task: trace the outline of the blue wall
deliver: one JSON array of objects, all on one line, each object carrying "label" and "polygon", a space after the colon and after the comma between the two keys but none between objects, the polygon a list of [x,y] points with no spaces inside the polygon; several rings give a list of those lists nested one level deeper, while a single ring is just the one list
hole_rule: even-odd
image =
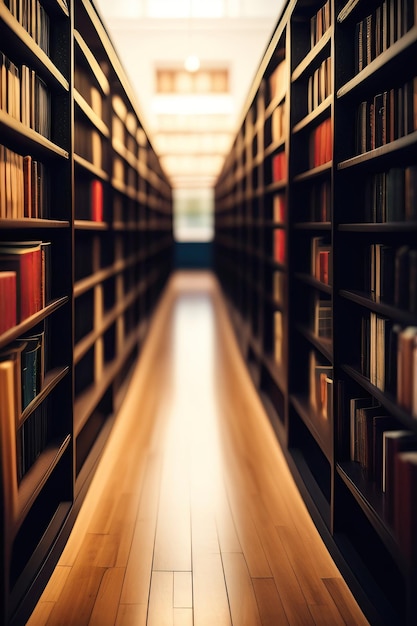
[{"label": "blue wall", "polygon": [[174,261],[176,269],[212,269],[212,242],[176,242],[174,248]]}]

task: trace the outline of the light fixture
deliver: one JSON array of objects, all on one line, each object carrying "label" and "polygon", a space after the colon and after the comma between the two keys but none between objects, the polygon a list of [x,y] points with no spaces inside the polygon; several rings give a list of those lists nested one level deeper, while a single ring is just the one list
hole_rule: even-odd
[{"label": "light fixture", "polygon": [[200,60],[198,56],[196,55],[188,55],[186,59],[185,58],[184,66],[187,71],[192,73],[197,71],[200,67]]}]

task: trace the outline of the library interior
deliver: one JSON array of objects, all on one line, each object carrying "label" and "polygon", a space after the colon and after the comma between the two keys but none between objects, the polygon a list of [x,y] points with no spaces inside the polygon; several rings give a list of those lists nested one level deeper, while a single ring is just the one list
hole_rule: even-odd
[{"label": "library interior", "polygon": [[417,0],[21,0],[0,0],[0,626],[416,626],[417,616]]}]

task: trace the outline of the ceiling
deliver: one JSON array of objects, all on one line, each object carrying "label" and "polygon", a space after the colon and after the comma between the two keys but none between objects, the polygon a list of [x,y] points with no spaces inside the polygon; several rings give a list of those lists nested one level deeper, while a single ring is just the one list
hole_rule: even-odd
[{"label": "ceiling", "polygon": [[[280,14],[284,0],[118,0],[94,0],[115,47],[136,95],[143,123],[159,156],[173,187],[177,189],[205,189],[213,186],[238,127],[245,101],[259,64]],[[198,71],[186,71],[184,64],[190,54],[197,58],[200,65]]]}]

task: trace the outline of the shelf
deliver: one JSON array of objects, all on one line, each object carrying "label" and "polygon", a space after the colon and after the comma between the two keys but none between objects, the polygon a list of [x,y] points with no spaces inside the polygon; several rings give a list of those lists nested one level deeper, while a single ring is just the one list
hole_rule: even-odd
[{"label": "shelf", "polygon": [[[32,67],[52,86],[56,88],[62,88],[69,93],[69,82],[57,68],[53,62],[34,40],[7,8],[2,1],[0,4],[0,23],[7,27],[8,31],[4,33],[4,39],[10,41],[13,47],[14,54],[20,58],[23,58],[26,63],[29,61]],[[5,46],[2,40],[2,48]]]},{"label": "shelf", "polygon": [[[45,166],[46,176],[35,177],[37,168],[15,168],[11,158],[3,173],[1,215],[10,213],[16,201],[23,205],[29,190],[31,196],[47,194],[53,219],[0,219],[4,240],[39,240],[51,242],[51,290],[55,297],[46,307],[0,335],[0,351],[12,354],[13,343],[28,333],[45,332],[43,379],[37,394],[18,416],[6,414],[11,426],[5,433],[5,445],[22,446],[27,454],[0,454],[0,475],[11,481],[1,489],[0,507],[5,516],[0,541],[0,624],[16,626],[27,622],[59,558],[114,423],[153,310],[171,269],[172,233],[172,190],[144,128],[134,94],[95,6],[88,0],[35,0],[32,8],[39,11],[39,25],[49,22],[49,41],[39,33],[32,37],[0,0],[0,37],[3,52],[17,67],[28,66],[46,85],[51,104],[51,141],[1,109],[0,114],[1,143],[12,153],[29,157]],[[7,393],[6,411],[12,412],[12,399],[22,394],[17,358],[11,387],[11,365],[2,374],[2,392]],[[118,140],[113,116],[115,95],[128,116],[123,121],[126,132],[126,145]],[[120,160],[128,186],[110,182]],[[73,219],[83,215],[104,215],[103,221]],[[34,41],[51,50],[51,59]],[[22,9],[16,1],[12,6],[15,13]],[[14,480],[24,473],[18,488]],[[17,275],[16,290],[19,295],[20,280]],[[0,288],[0,299],[5,299],[5,291]],[[85,385],[90,386],[73,397]]]},{"label": "shelf", "polygon": [[378,56],[350,80],[337,90],[337,98],[341,99],[352,94],[356,90],[362,87],[366,83],[367,89],[379,89],[379,85],[388,72],[395,71],[395,67],[400,60],[404,61],[404,67],[401,68],[401,72],[408,67],[408,60],[410,56],[416,53],[417,47],[417,26],[415,26],[393,44],[382,54]]},{"label": "shelf", "polygon": [[313,123],[325,118],[329,115],[333,99],[333,95],[329,95],[326,99],[321,102],[315,109],[304,118],[294,125],[292,129],[292,133],[296,134],[312,125]]},{"label": "shelf", "polygon": [[[377,24],[384,24],[382,1],[372,0],[369,4],[355,0],[344,0],[340,3],[299,0],[288,3],[261,63],[231,149],[215,185],[215,268],[231,310],[231,316],[243,356],[247,362],[291,470],[307,506],[332,555],[338,556],[342,572],[371,623],[414,626],[417,619],[417,601],[414,597],[417,552],[413,552],[411,572],[386,521],[384,500],[367,477],[358,475],[355,465],[345,463],[350,445],[346,412],[347,395],[361,393],[382,406],[401,427],[417,432],[417,420],[397,405],[395,397],[378,389],[353,366],[360,358],[363,317],[373,312],[404,326],[417,326],[417,315],[350,288],[364,285],[362,257],[371,245],[384,244],[394,249],[406,244],[417,253],[417,222],[365,223],[370,193],[382,193],[371,177],[401,167],[407,174],[407,185],[413,195],[417,162],[417,131],[364,154],[354,155],[357,111],[363,101],[371,103],[376,94],[394,89],[400,100],[404,84],[417,84],[410,59],[417,57],[417,24],[352,78],[359,50],[356,34],[359,22],[375,31]],[[286,125],[282,141],[268,144],[272,135],[272,114],[278,102],[264,103],[270,77],[283,56],[291,73],[280,102],[285,102],[290,123]],[[273,262],[271,249],[275,229],[283,227],[272,219],[274,194],[285,194],[285,265]],[[329,255],[330,285],[322,283],[311,269],[312,237],[322,237]],[[333,384],[320,378],[323,408],[317,415],[310,405],[314,355],[332,371]],[[319,132],[323,121],[331,129],[332,149],[319,156],[332,159],[317,167],[309,167],[311,142],[328,138]],[[289,177],[271,184],[272,157],[279,150]],[[321,310],[320,317],[334,336],[323,339],[314,334],[316,302]],[[413,128],[410,107],[408,123],[395,129],[397,136]],[[263,165],[259,158],[263,143],[253,140],[255,127],[258,138],[264,135]],[[312,105],[328,94],[330,85],[339,87],[311,111]],[[272,355],[281,346],[282,358],[278,368]],[[389,10],[406,10],[403,1],[389,5]],[[413,0],[407,0],[407,7],[416,19]],[[330,13],[331,24],[322,35],[323,25]],[[309,216],[328,217],[326,222],[313,221]],[[319,381],[314,380],[314,390],[319,391]],[[380,36],[381,45],[390,38]],[[414,271],[412,252],[410,271]],[[326,366],[319,372],[327,376]]]},{"label": "shelf", "polygon": [[36,498],[47,480],[70,444],[71,436],[69,435],[54,445],[51,444],[40,456],[25,476],[19,486],[18,493],[18,508],[16,517],[15,528],[18,529],[21,524],[28,509]]},{"label": "shelf", "polygon": [[[11,141],[25,149],[26,151],[30,151],[40,155],[45,159],[49,159],[59,157],[65,159],[69,159],[69,152],[58,146],[48,139],[34,130],[28,127],[17,120],[4,111],[0,110],[0,129],[3,135]],[[2,5],[0,3],[0,10]]]},{"label": "shelf", "polygon": [[74,89],[74,101],[87,118],[104,137],[109,138],[110,136],[110,132],[107,126],[77,90]]},{"label": "shelf", "polygon": [[324,175],[330,173],[332,165],[332,162],[328,162],[324,164],[313,168],[312,168],[307,171],[301,173],[294,176],[293,181],[296,183],[310,180]]},{"label": "shelf", "polygon": [[25,409],[22,413],[20,419],[20,424],[24,423],[27,418],[43,401],[60,382],[70,371],[69,365],[65,367],[52,369],[45,375],[45,379],[41,390]]},{"label": "shelf", "polygon": [[417,142],[417,131],[379,147],[371,151],[360,154],[343,161],[338,164],[338,169],[341,170],[348,168],[359,166],[365,166],[369,165],[370,161],[377,163],[372,167],[382,167],[386,164],[389,164],[393,156],[398,158],[402,152],[410,151],[415,149]]},{"label": "shelf", "polygon": [[393,318],[405,325],[415,325],[416,321],[416,316],[412,313],[398,308],[391,304],[380,302],[376,299],[371,297],[371,294],[357,291],[342,290],[338,293],[341,297],[349,300],[363,307],[373,311],[383,316]]},{"label": "shelf", "polygon": [[11,230],[40,229],[44,230],[55,229],[70,229],[70,221],[48,219],[26,218],[13,219],[6,218],[0,218],[0,230]]},{"label": "shelf", "polygon": [[96,59],[85,42],[82,36],[78,30],[74,30],[74,40],[85,59],[92,71],[92,76],[94,76],[96,81],[104,95],[109,96],[110,94],[110,87],[109,82]]},{"label": "shelf", "polygon": [[108,182],[109,178],[108,174],[101,168],[96,166],[92,163],[86,159],[77,154],[74,154],[74,163],[78,166],[86,170],[98,178],[105,182]]},{"label": "shelf", "polygon": [[355,499],[387,547],[391,555],[402,570],[406,571],[405,560],[401,554],[389,523],[385,521],[385,501],[384,494],[379,491],[373,482],[371,482],[365,477],[359,463],[347,462],[342,463],[338,463],[336,468],[339,475],[343,481],[347,486]]},{"label": "shelf", "polygon": [[341,366],[343,371],[351,378],[357,382],[369,395],[373,396],[378,403],[385,407],[388,413],[390,414],[400,421],[406,428],[417,432],[417,420],[409,413],[400,407],[393,396],[389,395],[373,385],[371,383],[368,378],[362,375],[359,370],[345,364]]},{"label": "shelf", "polygon": [[143,253],[136,253],[125,259],[116,262],[110,266],[97,271],[93,274],[76,282],[74,286],[74,297],[76,298],[80,296],[84,293],[114,276],[135,265],[138,261],[143,260]]},{"label": "shelf", "polygon": [[103,373],[99,381],[84,391],[76,398],[74,408],[74,436],[77,437],[86,423],[104,394],[111,384],[130,354],[136,346],[141,335],[140,327],[132,333],[124,344],[124,353],[105,366]]},{"label": "shelf", "polygon": [[118,317],[122,315],[144,291],[145,287],[144,283],[140,283],[133,292],[131,292],[124,298],[122,302],[117,304],[113,309],[104,315],[99,328],[93,330],[84,337],[75,345],[74,352],[74,364],[77,364],[88,351],[88,350],[92,348],[97,340],[109,329],[111,325],[115,323]]},{"label": "shelf", "polygon": [[69,298],[66,296],[54,300],[40,311],[25,320],[16,326],[10,329],[1,335],[0,336],[0,348],[3,348],[16,339],[26,333],[37,324],[65,305],[69,302]]},{"label": "shelf", "polygon": [[360,0],[348,0],[337,16],[337,20],[340,24],[341,23],[350,17],[358,4],[360,3]]},{"label": "shelf", "polygon": [[332,347],[333,343],[331,339],[321,338],[315,335],[310,329],[305,327],[300,324],[295,324],[295,327],[299,333],[303,335],[330,363],[333,363],[333,351]]},{"label": "shelf", "polygon": [[332,435],[333,429],[332,420],[329,419],[325,420],[314,413],[306,396],[299,394],[292,394],[290,397],[290,401],[299,416],[315,440],[322,452],[331,464],[332,458],[332,447],[333,449]]},{"label": "shelf", "polygon": [[305,283],[321,291],[330,295],[332,294],[332,285],[327,285],[316,279],[312,276],[308,274],[300,273],[296,273],[295,276],[296,279]]},{"label": "shelf", "polygon": [[332,36],[332,28],[328,28],[317,43],[304,58],[303,60],[294,70],[291,77],[292,82],[299,80],[307,71],[311,71],[311,65],[322,53],[326,48],[328,52],[328,56],[330,56],[330,44]]}]

